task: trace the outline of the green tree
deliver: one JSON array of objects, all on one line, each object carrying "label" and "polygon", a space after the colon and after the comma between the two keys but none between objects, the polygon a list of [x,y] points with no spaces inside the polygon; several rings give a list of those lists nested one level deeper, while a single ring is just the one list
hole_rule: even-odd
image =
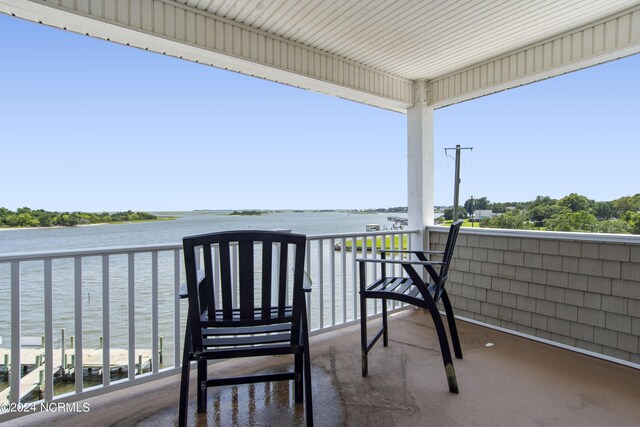
[{"label": "green tree", "polygon": [[489,209],[490,201],[485,197],[474,199],[469,199],[464,202],[464,208],[466,212],[470,215],[476,210],[485,210]]},{"label": "green tree", "polygon": [[507,212],[503,214],[494,216],[493,218],[487,218],[482,220],[480,226],[488,228],[515,229],[519,229],[524,230],[533,228],[533,226],[524,212],[518,211],[511,212]]},{"label": "green tree", "polygon": [[[444,211],[444,216],[445,220],[452,220],[453,218],[453,209],[451,206],[450,208],[446,208]],[[463,206],[459,206],[457,211],[458,217],[458,219],[463,218],[467,218],[467,213],[464,207]]]},{"label": "green tree", "polygon": [[579,231],[594,232],[597,226],[597,220],[595,216],[589,212],[582,210],[577,212],[562,212],[554,215],[550,218],[544,220],[544,226],[551,231]]},{"label": "green tree", "polygon": [[492,203],[489,205],[489,209],[494,213],[504,213],[506,212],[507,204],[505,203]]},{"label": "green tree", "polygon": [[630,232],[634,234],[640,234],[640,212],[627,211],[624,215],[624,220],[629,226]]},{"label": "green tree", "polygon": [[18,217],[19,216],[12,212],[6,215],[5,215],[3,220],[4,224],[5,224],[10,227],[18,227],[19,225],[19,221]]},{"label": "green tree", "polygon": [[569,208],[556,204],[537,204],[528,210],[528,215],[530,219],[536,227],[541,227],[544,225],[544,221],[556,215],[571,212]]},{"label": "green tree", "polygon": [[599,233],[627,234],[631,232],[632,228],[629,222],[621,220],[607,219],[598,222],[597,226],[595,231]]},{"label": "green tree", "polygon": [[617,218],[619,215],[618,211],[613,202],[596,202],[594,208],[594,213],[597,218],[601,220],[608,220],[612,218]]},{"label": "green tree", "polygon": [[52,216],[41,216],[38,218],[39,226],[42,227],[50,227],[54,225],[53,220],[54,217]]},{"label": "green tree", "polygon": [[576,193],[572,193],[562,199],[558,203],[562,206],[569,208],[573,212],[588,211],[594,207],[596,201],[594,201]]},{"label": "green tree", "polygon": [[19,224],[19,226],[24,227],[35,227],[39,226],[39,221],[35,218],[29,213],[24,212],[17,215]]},{"label": "green tree", "polygon": [[529,209],[540,206],[543,206],[556,205],[559,201],[548,196],[537,196],[535,200],[529,202],[525,202],[523,207],[520,209],[525,209],[523,210]]},{"label": "green tree", "polygon": [[443,217],[444,217],[445,220],[449,220],[449,221],[453,219],[453,209],[451,208],[445,208]]},{"label": "green tree", "polygon": [[633,196],[628,196],[622,197],[611,202],[618,212],[621,215],[629,211],[636,212],[640,211],[640,194],[637,194]]}]

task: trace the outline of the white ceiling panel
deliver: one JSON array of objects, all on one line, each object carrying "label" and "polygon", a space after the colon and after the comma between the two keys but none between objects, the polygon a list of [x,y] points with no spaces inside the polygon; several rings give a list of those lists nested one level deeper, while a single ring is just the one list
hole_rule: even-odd
[{"label": "white ceiling panel", "polygon": [[607,17],[639,4],[637,0],[393,0],[182,0],[175,1],[300,44],[409,80],[425,79],[430,80],[465,68]]}]

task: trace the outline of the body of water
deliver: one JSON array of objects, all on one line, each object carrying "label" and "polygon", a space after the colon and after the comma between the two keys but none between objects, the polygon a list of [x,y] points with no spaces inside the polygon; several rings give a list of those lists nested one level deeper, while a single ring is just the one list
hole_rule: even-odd
[{"label": "body of water", "polygon": [[227,212],[208,212],[160,212],[155,215],[180,216],[175,220],[53,228],[21,229],[0,229],[0,253],[31,252],[71,249],[145,245],[171,243],[180,243],[184,236],[218,231],[251,229],[258,230],[287,229],[295,233],[311,235],[350,232],[364,232],[366,224],[374,223],[390,229],[393,224],[387,221],[387,216],[406,216],[406,214],[389,214],[385,213],[367,214],[356,214],[344,212],[294,212],[288,211],[252,216],[231,215]]},{"label": "body of water", "polygon": [[[387,221],[388,216],[407,216],[395,214],[355,214],[344,212],[293,212],[289,211],[252,216],[232,216],[227,212],[186,212],[156,213],[180,217],[174,220],[83,226],[62,228],[0,229],[0,254],[164,244],[178,244],[184,236],[224,230],[262,230],[285,229],[308,235],[344,233],[364,233],[367,224],[380,224],[382,229],[391,229],[393,224]],[[325,258],[322,265],[315,261],[309,268],[313,283],[310,324],[312,328],[319,327],[321,315],[326,326],[333,316],[319,307],[321,299],[327,308],[332,300],[332,291],[341,299],[352,301],[356,293],[351,262],[345,264],[344,280],[347,287],[342,286],[342,275],[336,270],[336,289],[320,285],[319,273],[322,269],[325,283],[330,275],[331,257],[336,266],[340,264],[341,252],[335,252],[329,240],[322,245],[315,241],[310,248],[312,260],[319,260],[317,253],[322,250]],[[82,319],[84,348],[98,348],[102,331],[102,256],[82,258]],[[21,313],[21,336],[26,337],[41,337],[44,333],[44,267],[42,261],[28,261],[20,263]],[[128,345],[129,263],[127,255],[111,255],[109,259],[109,277],[110,331],[111,347],[125,349]],[[74,334],[74,259],[54,259],[52,272],[54,348],[61,347],[62,328],[66,331],[65,347],[70,348],[70,336]],[[151,348],[151,253],[135,254],[134,268],[135,296],[135,348]],[[173,345],[174,263],[173,252],[160,252],[158,265],[159,323],[159,334],[164,337],[164,355],[170,366],[175,349]],[[11,323],[11,275],[9,263],[0,263],[0,348],[10,347]],[[339,320],[345,309],[336,305],[334,314]],[[182,300],[181,316],[183,325],[186,311],[186,300]],[[351,303],[347,308],[349,317],[353,315]]]}]

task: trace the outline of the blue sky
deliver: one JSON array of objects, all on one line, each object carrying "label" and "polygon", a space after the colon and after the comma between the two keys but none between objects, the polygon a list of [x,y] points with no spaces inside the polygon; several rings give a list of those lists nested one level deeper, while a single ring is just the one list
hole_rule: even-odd
[{"label": "blue sky", "polygon": [[[361,208],[406,205],[406,120],[404,115],[46,27],[0,14],[0,199],[0,206],[84,211],[279,208]],[[460,144],[475,149],[463,152],[461,198],[486,196],[492,201],[525,201],[541,194],[559,198],[574,191],[600,201],[638,193],[640,146],[640,57],[636,56],[435,111],[436,163],[436,205],[452,204],[453,160],[445,156],[444,148]]]}]

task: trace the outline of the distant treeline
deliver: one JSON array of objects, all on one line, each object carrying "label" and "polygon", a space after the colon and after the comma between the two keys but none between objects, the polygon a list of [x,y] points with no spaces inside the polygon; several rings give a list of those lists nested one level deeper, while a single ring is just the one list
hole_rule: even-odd
[{"label": "distant treeline", "polygon": [[[490,210],[496,215],[491,218],[481,219],[480,227],[511,229],[534,229],[554,231],[569,231],[631,234],[640,234],[640,194],[622,197],[611,201],[596,201],[574,192],[560,199],[553,199],[547,196],[538,196],[535,200],[523,202],[492,203],[485,197],[467,200],[458,210],[464,218],[479,210]],[[445,210],[445,219],[451,219],[453,209],[449,208]]]},{"label": "distant treeline", "polygon": [[102,223],[127,222],[145,220],[156,220],[157,216],[144,212],[134,212],[130,210],[125,212],[108,213],[66,212],[51,212],[40,209],[34,210],[27,207],[19,208],[15,212],[0,206],[0,227],[36,227],[69,226]]},{"label": "distant treeline", "polygon": [[263,214],[264,213],[268,213],[268,211],[254,210],[244,210],[238,211],[234,210],[234,211],[229,214],[229,215],[238,216],[258,216]]},{"label": "distant treeline", "polygon": [[406,213],[407,211],[407,207],[404,207],[400,206],[400,207],[378,208],[370,208],[361,210],[357,209],[350,212],[357,213],[362,213],[366,214],[373,213]]}]

